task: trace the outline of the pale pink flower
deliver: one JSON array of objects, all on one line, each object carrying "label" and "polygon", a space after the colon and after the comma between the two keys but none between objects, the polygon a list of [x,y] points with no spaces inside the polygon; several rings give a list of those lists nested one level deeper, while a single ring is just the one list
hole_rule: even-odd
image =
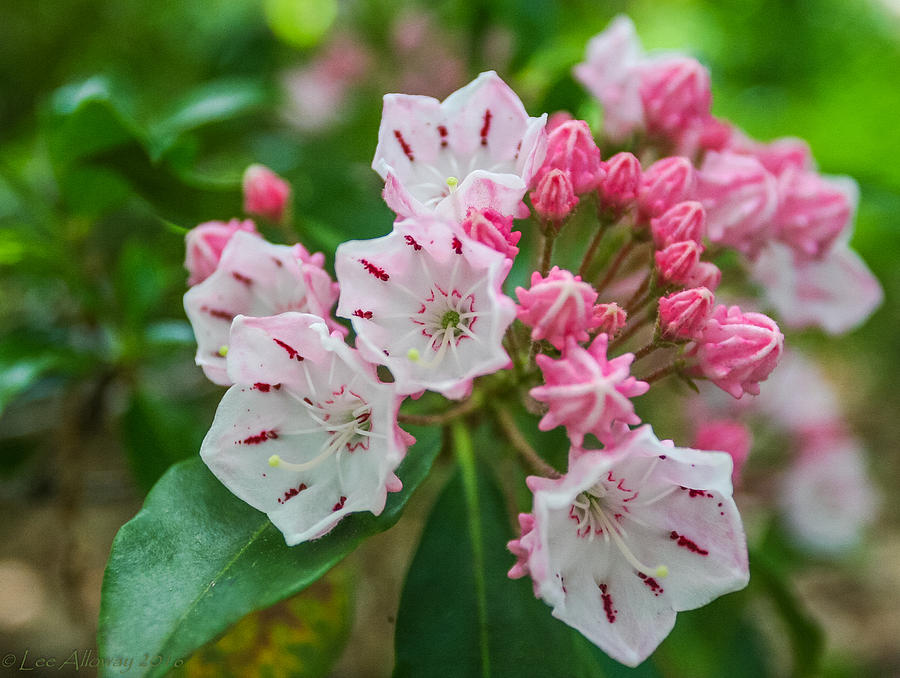
[{"label": "pale pink flower", "polygon": [[607,162],[607,175],[598,188],[598,193],[601,205],[606,208],[621,212],[631,207],[637,199],[641,183],[641,169],[640,162],[632,153],[622,152],[611,157]]},{"label": "pale pink flower", "polygon": [[252,164],[244,171],[243,182],[244,211],[248,214],[261,217],[274,222],[281,222],[289,208],[291,189],[288,183],[268,168],[259,164]]},{"label": "pale pink flower", "polygon": [[321,254],[311,255],[299,244],[292,247],[268,243],[254,234],[238,230],[225,248],[216,271],[201,283],[191,288],[184,296],[184,307],[193,328],[198,345],[196,360],[208,378],[216,384],[229,385],[225,358],[230,346],[230,330],[233,318],[238,315],[259,317],[274,315],[288,311],[308,312],[321,317],[332,329],[343,330],[330,316],[330,310],[338,295],[337,286],[321,266],[324,259]]},{"label": "pale pink flower", "polygon": [[537,185],[546,174],[555,168],[567,173],[576,194],[582,194],[595,190],[606,176],[606,165],[602,162],[600,151],[586,122],[582,120],[570,120],[557,125],[548,135],[547,153],[543,164],[533,178],[532,184]]},{"label": "pale pink flower", "polygon": [[727,152],[708,152],[698,173],[697,195],[706,210],[707,233],[711,242],[735,248],[752,258],[756,255],[772,234],[771,222],[778,203],[778,197],[775,177],[755,158]]},{"label": "pale pink flower", "polygon": [[791,247],[772,241],[751,266],[751,278],[759,283],[766,300],[777,312],[785,325],[792,328],[819,327],[831,334],[841,334],[860,326],[883,302],[883,292],[881,286],[859,255],[842,242],[838,242],[821,260],[797,260]]},{"label": "pale pink flower", "polygon": [[185,267],[189,274],[188,285],[196,285],[210,276],[215,270],[220,260],[225,247],[236,232],[241,231],[256,234],[255,223],[250,219],[245,220],[233,219],[228,222],[216,221],[205,222],[188,231],[186,235],[186,254]]},{"label": "pale pink flower", "polygon": [[473,378],[507,367],[510,361],[502,345],[502,337],[515,316],[515,305],[500,289],[513,261],[503,254],[467,236],[460,227],[433,216],[399,220],[389,235],[372,240],[343,242],[337,249],[335,267],[342,288],[336,314],[352,321],[361,355],[372,362],[385,365],[392,371],[399,393],[412,394],[426,389],[439,392],[449,398],[462,398],[470,392]]},{"label": "pale pink flower", "polygon": [[742,469],[751,450],[753,439],[752,433],[746,425],[736,420],[702,420],[696,429],[693,447],[702,450],[727,452],[733,460],[732,482],[736,485],[739,481]]},{"label": "pale pink flower", "polygon": [[664,158],[654,163],[643,172],[638,200],[639,210],[643,220],[660,215],[676,204],[692,198],[696,184],[696,173],[689,159],[682,157],[674,156]]},{"label": "pale pink flower", "polygon": [[594,314],[595,318],[599,319],[599,323],[595,329],[600,332],[612,337],[627,324],[627,314],[625,310],[616,303],[603,303],[594,306]]},{"label": "pale pink flower", "polygon": [[775,236],[792,247],[798,257],[809,259],[820,259],[830,250],[837,239],[851,228],[859,191],[854,182],[846,178],[828,178],[811,171],[788,168],[778,177],[778,207],[773,216]]},{"label": "pale pink flower", "polygon": [[877,492],[866,471],[863,451],[856,440],[848,437],[841,440],[820,441],[802,451],[782,479],[779,500],[788,530],[800,544],[810,550],[826,554],[839,553],[851,549],[859,543],[865,528],[874,521],[878,502]]},{"label": "pale pink flower", "polygon": [[699,338],[694,352],[699,361],[694,371],[708,379],[735,398],[739,398],[745,393],[759,395],[759,382],[764,381],[776,366],[782,351],[784,338],[777,325],[772,319],[761,313],[743,313],[739,307],[719,305],[714,310]]},{"label": "pale pink flower", "polygon": [[600,333],[585,350],[570,336],[558,361],[542,353],[535,357],[544,377],[544,385],[533,388],[530,393],[535,399],[548,405],[549,409],[539,423],[539,429],[545,431],[564,425],[573,444],[580,447],[585,434],[591,433],[603,440],[612,430],[614,422],[634,425],[640,423],[630,399],[646,393],[650,386],[630,375],[629,367],[635,357],[628,352],[611,360],[607,359],[608,336]]},{"label": "pale pink flower", "polygon": [[567,217],[579,202],[568,174],[564,171],[559,169],[551,169],[541,180],[531,194],[531,198],[535,211],[542,217],[557,224]]},{"label": "pale pink flower", "polygon": [[482,74],[467,86],[455,92],[442,102],[430,97],[399,94],[385,94],[378,144],[372,166],[386,181],[384,199],[400,217],[437,213],[462,223],[469,208],[491,208],[505,215],[528,217],[528,209],[521,200],[546,152],[545,115],[538,118],[529,117],[518,97],[493,71]]},{"label": "pale pink flower", "polygon": [[234,384],[224,396],[200,452],[202,459],[230,491],[255,508],[266,513],[290,546],[325,535],[348,513],[366,511],[379,515],[384,508],[387,492],[401,490],[401,482],[394,473],[413,439],[397,427],[397,414],[401,401],[392,384],[379,383],[373,367],[346,345],[339,333],[330,333],[321,318],[309,314],[287,313],[267,318],[236,317],[232,332],[232,344],[228,357],[228,375]]},{"label": "pale pink flower", "polygon": [[701,245],[705,232],[705,224],[706,218],[705,211],[701,203],[694,201],[684,201],[676,204],[658,217],[651,219],[651,230],[656,248],[663,248],[676,242],[683,241],[694,241]]},{"label": "pale pink flower", "polygon": [[508,576],[532,576],[535,594],[553,608],[552,615],[579,631],[618,662],[634,667],[648,657],[672,629],[677,611],[697,608],[726,593],[744,588],[749,578],[746,543],[740,517],[732,497],[732,461],[728,455],[674,447],[659,441],[647,425],[622,437],[613,447],[570,456],[568,474],[558,479],[528,477],[527,484],[534,494],[532,514],[520,516],[522,535],[508,546],[519,559]]},{"label": "pale pink flower", "polygon": [[472,238],[504,254],[512,260],[519,252],[517,245],[523,233],[517,231],[512,231],[513,220],[512,216],[504,216],[489,208],[481,210],[470,209],[462,225],[463,231]]},{"label": "pale pink flower", "polygon": [[602,104],[604,116],[603,121],[605,135],[613,142],[622,141],[644,125],[644,112],[639,89],[640,82],[634,71],[644,58],[644,53],[631,19],[624,15],[619,15],[613,19],[605,30],[591,39],[588,44],[585,62],[574,66],[574,77]]},{"label": "pale pink flower", "polygon": [[714,294],[705,287],[696,287],[671,294],[660,298],[658,305],[659,317],[659,329],[662,336],[667,339],[693,339],[697,337],[705,326],[707,320],[712,310],[715,299]]},{"label": "pale pink flower", "polygon": [[675,242],[654,253],[657,270],[660,278],[664,283],[682,285],[687,284],[699,262],[700,257],[703,251],[703,246],[692,240]]},{"label": "pale pink flower", "polygon": [[708,70],[693,58],[681,56],[674,56],[648,60],[638,69],[640,80],[639,89],[643,106],[645,123],[648,133],[676,137],[700,120],[708,119],[711,103],[710,80]]},{"label": "pale pink flower", "polygon": [[532,273],[530,289],[516,287],[516,293],[520,305],[517,312],[517,318],[532,329],[531,338],[535,341],[546,339],[559,349],[565,345],[567,338],[572,337],[577,341],[588,340],[588,332],[599,325],[600,319],[595,316],[593,309],[598,294],[591,285],[569,271],[554,266],[545,278],[537,271]]}]

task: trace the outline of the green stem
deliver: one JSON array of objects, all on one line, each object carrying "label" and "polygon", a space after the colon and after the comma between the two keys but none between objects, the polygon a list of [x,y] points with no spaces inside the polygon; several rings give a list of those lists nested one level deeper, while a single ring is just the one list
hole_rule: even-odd
[{"label": "green stem", "polygon": [[677,360],[672,363],[657,370],[644,377],[638,377],[639,381],[643,381],[649,384],[656,382],[678,370],[682,362]]},{"label": "green stem", "polygon": [[596,291],[599,293],[613,280],[627,257],[635,246],[635,242],[633,239],[625,243],[618,253],[604,276],[595,286]]},{"label": "green stem", "polygon": [[458,405],[447,410],[436,414],[420,414],[398,413],[398,422],[416,425],[441,425],[455,421],[471,413],[480,407],[482,403],[482,398],[479,391]]},{"label": "green stem", "polygon": [[543,249],[540,269],[542,277],[546,277],[549,273],[554,243],[558,230],[552,225],[547,225],[544,229],[544,236]]},{"label": "green stem", "polygon": [[555,478],[560,477],[560,473],[546,462],[540,456],[531,446],[524,437],[509,412],[501,404],[492,408],[497,422],[499,426],[515,450],[529,465],[535,472],[547,477]]}]

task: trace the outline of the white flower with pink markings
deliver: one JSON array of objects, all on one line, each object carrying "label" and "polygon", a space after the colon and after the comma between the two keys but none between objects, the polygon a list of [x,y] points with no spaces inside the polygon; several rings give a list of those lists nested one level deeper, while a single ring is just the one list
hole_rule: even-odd
[{"label": "white flower with pink markings", "polygon": [[372,166],[386,182],[383,198],[400,217],[420,216],[435,213],[452,218],[458,223],[464,220],[469,209],[493,209],[502,214],[523,218],[529,215],[522,199],[546,152],[545,116],[529,117],[517,95],[494,71],[486,72],[442,102],[430,97],[400,94],[386,94],[376,151]]},{"label": "white flower with pink markings", "polygon": [[357,334],[358,348],[368,360],[388,366],[401,393],[409,394],[433,389],[450,398],[461,398],[470,392],[473,378],[502,369],[511,362],[500,341],[515,315],[515,305],[500,289],[513,261],[499,252],[467,236],[462,229],[434,216],[399,221],[389,235],[373,240],[344,242],[336,252],[336,272],[342,288],[336,314],[350,319]]},{"label": "white flower with pink markings", "polygon": [[268,515],[290,546],[327,534],[347,513],[366,511],[379,515],[384,508],[387,492],[401,490],[401,483],[394,473],[412,439],[397,426],[397,412],[402,399],[391,385],[378,382],[374,367],[366,362],[318,317],[310,314],[288,313],[266,318],[236,317],[231,333],[232,345],[228,355],[228,376],[234,383],[222,399],[211,428],[202,445],[201,456],[211,470],[236,496]]},{"label": "white flower with pink markings", "polygon": [[553,607],[553,615],[578,630],[616,660],[633,667],[643,661],[671,631],[677,611],[697,608],[724,594],[745,587],[749,578],[745,536],[732,494],[730,455],[669,446],[657,439],[648,425],[623,436],[616,444],[601,451],[581,451],[570,456],[568,473],[559,479],[529,477],[527,482],[534,495],[532,514],[519,517],[524,533],[508,547],[519,559],[510,572],[510,577],[532,576],[535,594]]},{"label": "white flower with pink markings", "polygon": [[229,349],[231,322],[238,315],[261,317],[289,311],[309,312],[325,319],[333,329],[343,329],[329,318],[330,310],[337,297],[337,286],[323,269],[324,257],[320,254],[311,255],[299,244],[292,247],[271,244],[253,234],[239,230],[231,237],[214,272],[201,283],[192,287],[184,296],[184,307],[193,328],[198,346],[196,361],[210,380],[217,384],[228,385],[232,383],[227,374],[225,357]]}]

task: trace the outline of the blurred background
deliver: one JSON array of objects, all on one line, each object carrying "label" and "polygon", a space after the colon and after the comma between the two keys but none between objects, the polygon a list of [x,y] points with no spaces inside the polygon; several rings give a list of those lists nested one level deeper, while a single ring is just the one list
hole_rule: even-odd
[{"label": "blurred background", "polygon": [[[880,496],[879,516],[858,548],[830,557],[808,554],[775,536],[772,543],[802,613],[825,629],[823,676],[900,675],[900,455],[900,417],[898,329],[900,284],[900,3],[894,0],[652,0],[625,2],[522,0],[433,0],[427,3],[395,0],[4,0],[0,9],[0,650],[61,656],[93,646],[103,569],[115,531],[138,510],[146,492],[171,463],[196,454],[222,392],[193,367],[194,339],[182,309],[184,230],[201,222],[241,215],[241,172],[252,162],[265,163],[293,184],[296,231],[310,250],[325,252],[330,266],[338,242],[386,233],[393,217],[380,198],[381,181],[369,167],[377,138],[382,94],[394,91],[444,97],[483,70],[494,69],[514,87],[532,115],[564,109],[594,121],[599,112],[570,74],[590,39],[619,11],[630,14],[646,47],[681,49],[698,57],[713,73],[714,111],[763,141],[787,134],[807,139],[823,173],[852,175],[860,184],[861,198],[853,244],[883,283],[887,301],[862,329],[835,339],[813,331],[790,334],[787,341],[818,357],[839,393],[851,427],[869,452],[868,463]],[[292,675],[386,676],[392,667],[392,631],[399,591],[418,530],[443,476],[440,468],[396,528],[375,538],[305,597],[259,623],[316,627],[299,642],[318,649]],[[720,675],[715,652],[690,641],[688,620],[675,629],[679,644],[663,645],[664,675]],[[766,654],[770,675],[789,675],[792,663],[769,604],[750,605],[757,636],[752,647]],[[225,650],[218,646],[193,663],[191,675],[224,675]],[[284,242],[286,234],[269,229],[269,238]]]}]

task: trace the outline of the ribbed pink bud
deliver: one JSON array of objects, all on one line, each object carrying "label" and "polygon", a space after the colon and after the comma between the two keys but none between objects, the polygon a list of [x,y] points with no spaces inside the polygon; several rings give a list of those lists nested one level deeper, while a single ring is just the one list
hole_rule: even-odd
[{"label": "ribbed pink bud", "polygon": [[532,340],[548,339],[556,348],[562,349],[568,337],[572,337],[578,342],[587,340],[589,331],[595,329],[601,321],[594,313],[594,304],[598,294],[591,285],[582,281],[581,277],[554,266],[545,279],[536,270],[532,275],[530,289],[516,288],[516,294],[520,303],[517,313],[517,318],[532,329]]},{"label": "ribbed pink bud", "polygon": [[848,188],[825,178],[814,172],[789,168],[779,177],[778,184],[779,203],[773,219],[777,238],[790,245],[800,257],[808,259],[821,258],[831,247],[837,238],[850,226],[854,209],[855,197]]},{"label": "ribbed pink bud", "polygon": [[722,273],[720,269],[712,262],[708,262],[700,261],[691,272],[685,282],[685,286],[696,287],[705,287],[714,292],[718,287],[721,281]]},{"label": "ribbed pink bud", "polygon": [[671,283],[685,286],[698,263],[703,249],[696,241],[680,241],[669,245],[661,250],[657,251],[654,255],[659,276],[664,283]]},{"label": "ribbed pink bud", "polygon": [[244,211],[248,214],[262,217],[275,222],[280,222],[284,216],[290,198],[291,190],[289,184],[265,166],[258,164],[253,164],[246,169],[243,176]]},{"label": "ribbed pink bud", "polygon": [[532,204],[540,216],[552,222],[558,222],[567,217],[577,204],[579,200],[575,194],[571,180],[565,171],[558,169],[552,169],[545,175],[531,194]]},{"label": "ribbed pink bud", "polygon": [[685,201],[675,205],[658,217],[651,220],[651,229],[656,247],[663,248],[675,242],[692,240],[701,245],[705,230],[705,211],[701,203],[694,201]]},{"label": "ribbed pink bud", "polygon": [[713,307],[715,299],[714,294],[708,289],[703,286],[682,291],[660,298],[659,303],[659,324],[661,335],[668,340],[680,339],[693,339],[700,334]]},{"label": "ribbed pink bud", "polygon": [[756,158],[766,169],[777,177],[788,169],[812,170],[815,166],[808,144],[801,139],[788,137],[780,138],[768,143],[763,143],[750,138],[737,130],[731,137],[727,145],[727,149],[738,153],[750,155]]},{"label": "ribbed pink bud", "polygon": [[627,324],[627,312],[616,303],[605,303],[594,306],[594,316],[598,323],[595,329],[612,337]]},{"label": "ribbed pink bud", "polygon": [[512,231],[513,216],[504,216],[495,210],[488,208],[483,210],[469,209],[466,219],[462,223],[463,230],[472,238],[504,254],[511,259],[517,255],[520,249],[516,246],[522,236],[521,232]]},{"label": "ribbed pink bud", "polygon": [[634,155],[628,152],[621,152],[611,157],[607,162],[607,175],[598,188],[598,193],[601,205],[606,208],[621,212],[629,208],[637,198],[641,183],[641,168],[640,163]]},{"label": "ribbed pink bud", "polygon": [[223,250],[234,234],[239,231],[245,231],[256,235],[256,229],[253,220],[245,220],[233,219],[228,222],[216,221],[202,223],[189,231],[186,235],[186,254],[185,267],[189,274],[188,284],[192,286],[200,283],[214,272],[221,258]]},{"label": "ribbed pink bud", "polygon": [[728,453],[733,459],[732,483],[739,484],[741,472],[752,447],[753,438],[750,429],[739,421],[731,420],[713,420],[701,422],[695,434],[693,448],[711,451],[722,451]]},{"label": "ribbed pink bud", "polygon": [[573,115],[567,111],[563,110],[559,110],[549,115],[545,128],[548,134],[564,123],[574,119]]},{"label": "ribbed pink bud", "polygon": [[554,169],[562,170],[569,175],[575,194],[582,194],[595,190],[606,176],[606,165],[602,162],[600,151],[595,142],[587,123],[582,120],[569,120],[558,125],[548,135],[547,155],[542,166],[537,172],[533,181],[536,186],[548,172]]},{"label": "ribbed pink bud", "polygon": [[646,169],[642,175],[638,201],[640,214],[643,219],[658,216],[676,204],[693,197],[696,182],[695,171],[689,159],[682,157],[675,156],[663,158]]},{"label": "ribbed pink bud", "polygon": [[651,133],[655,133],[675,136],[687,129],[699,118],[709,117],[711,102],[710,78],[707,69],[694,59],[687,57],[678,57],[661,61],[651,61],[642,68],[640,74],[640,93],[643,104],[647,128]]},{"label": "ribbed pink bud", "polygon": [[697,342],[695,353],[698,361],[695,369],[696,373],[705,377],[734,397],[739,398],[745,393],[759,395],[759,382],[764,381],[776,366],[783,349],[784,337],[774,320],[761,313],[743,313],[738,306],[726,307],[720,304],[714,310]]}]

